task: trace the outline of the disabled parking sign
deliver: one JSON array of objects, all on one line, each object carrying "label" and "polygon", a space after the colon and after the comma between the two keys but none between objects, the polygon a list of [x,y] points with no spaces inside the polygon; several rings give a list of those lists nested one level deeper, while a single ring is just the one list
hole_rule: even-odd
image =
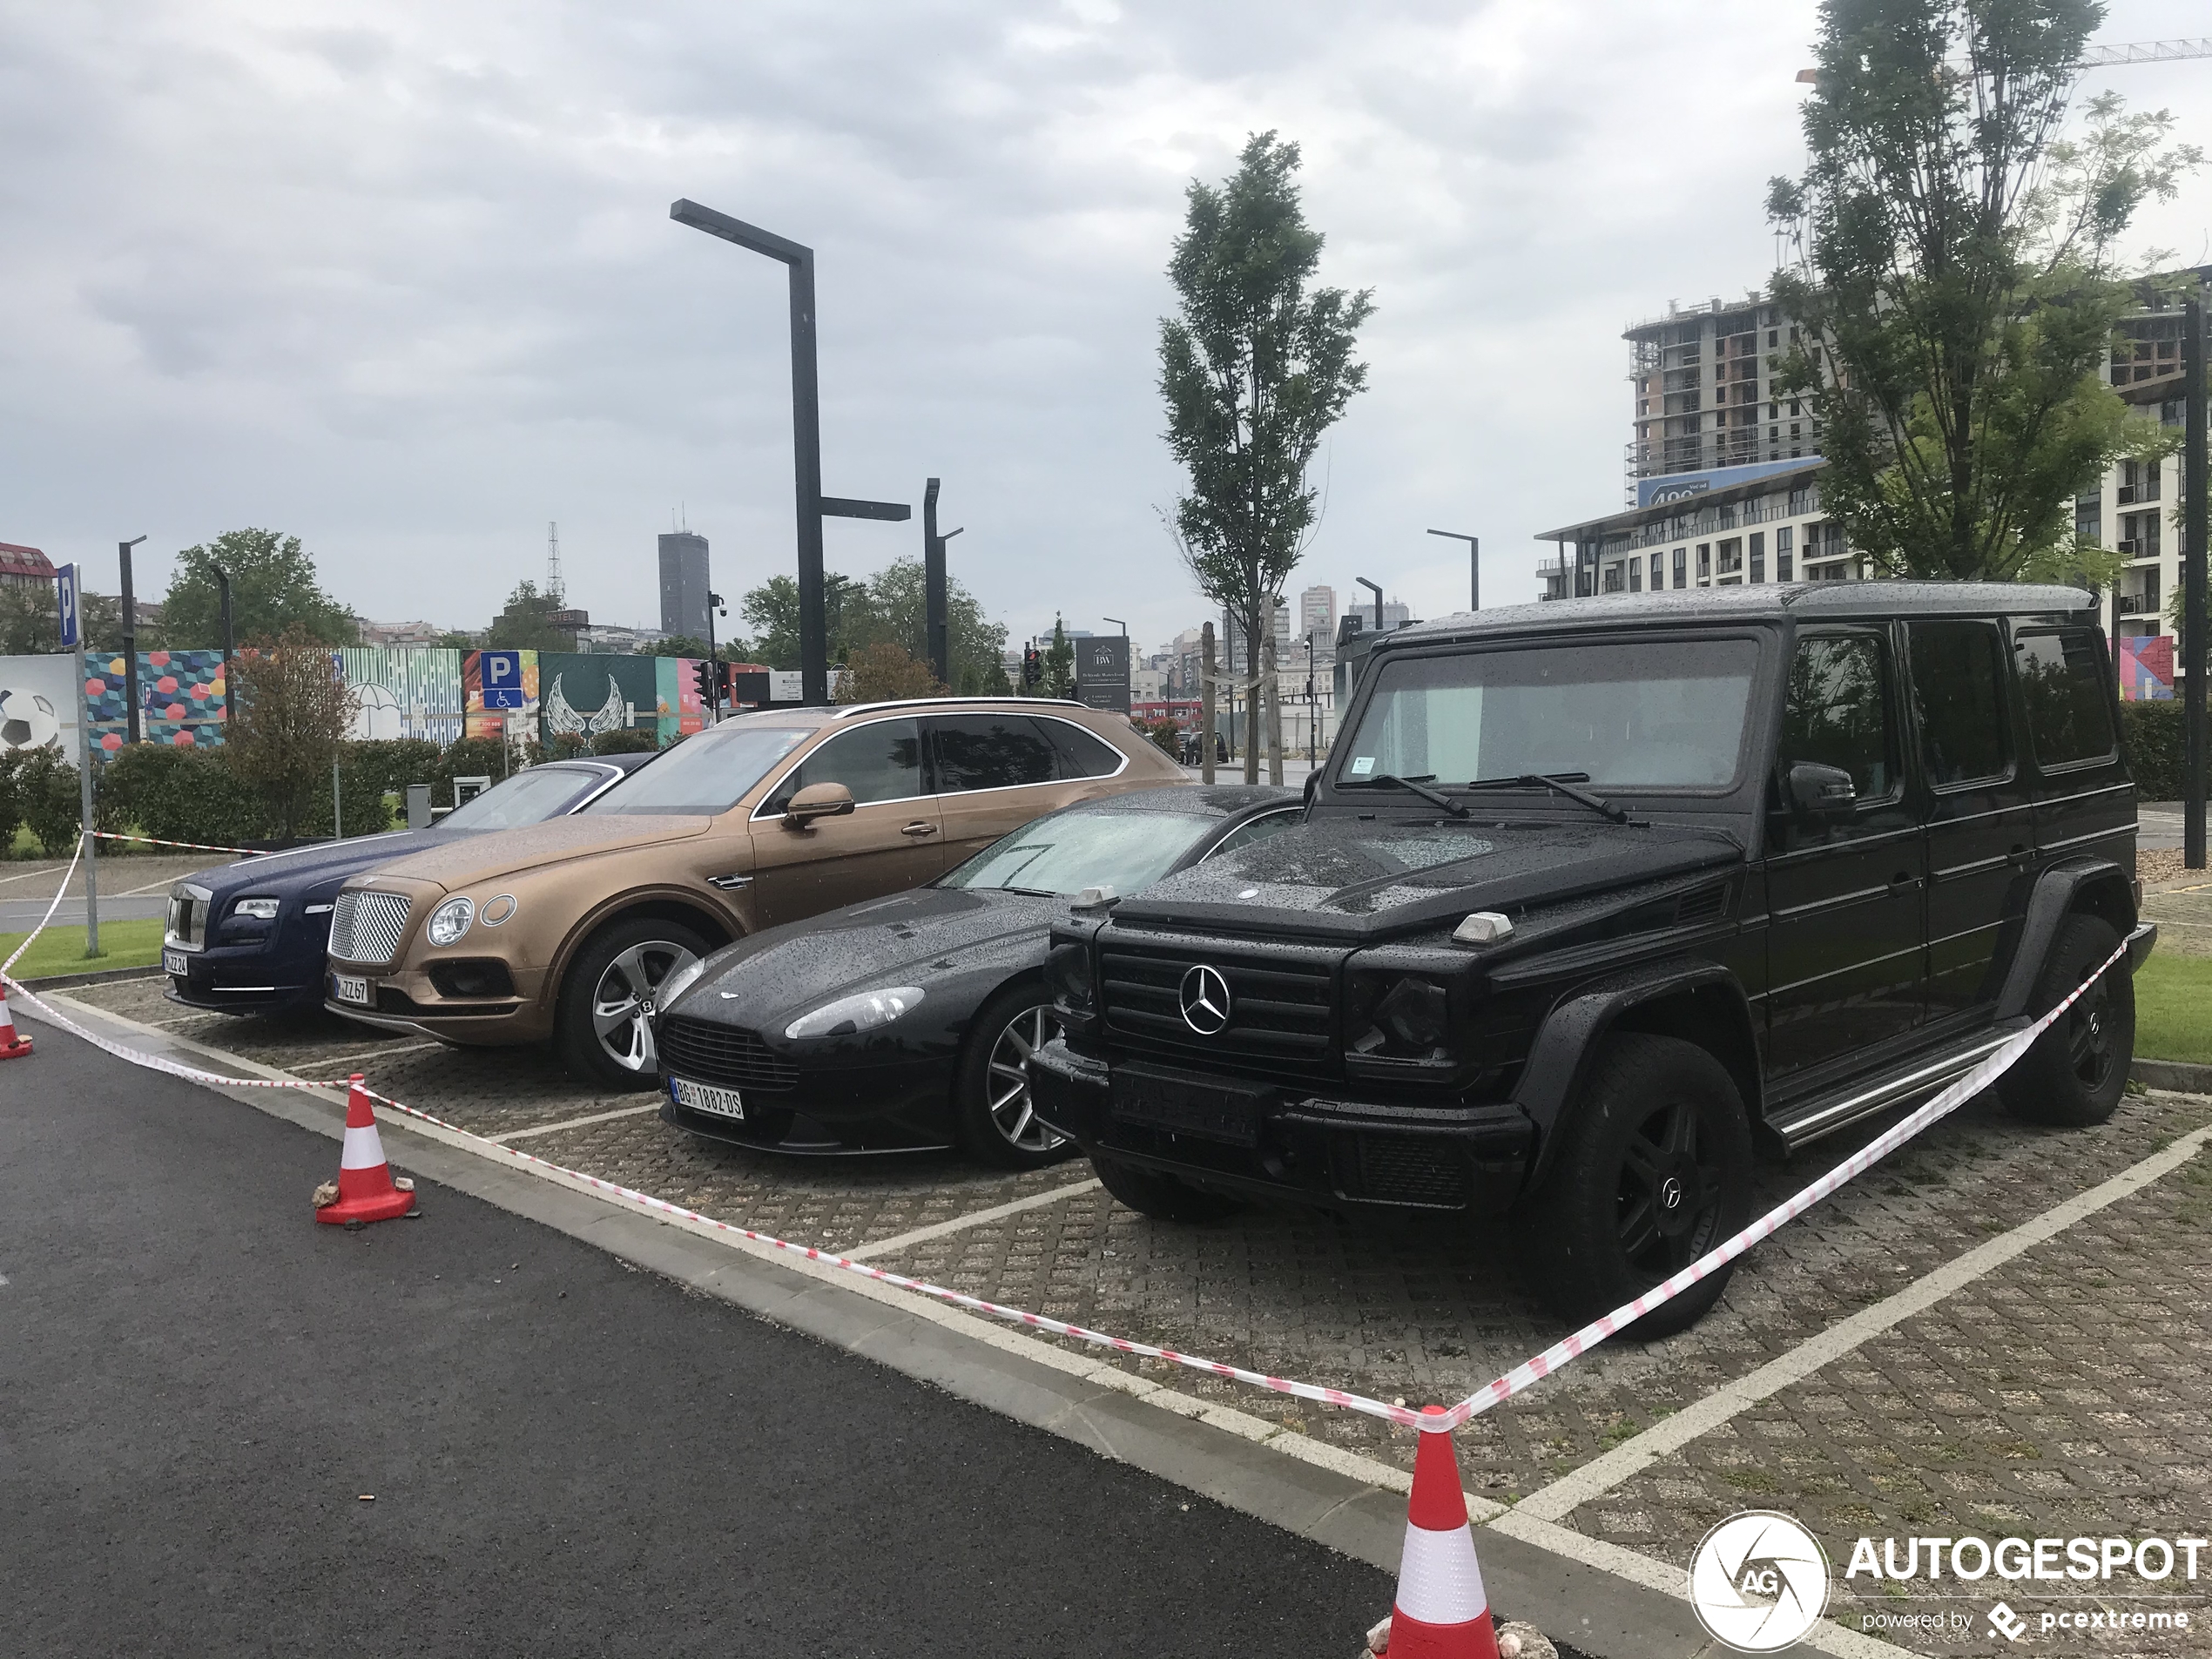
[{"label": "disabled parking sign", "polygon": [[482,704],[484,709],[523,710],[526,705],[522,651],[485,651],[480,653]]}]

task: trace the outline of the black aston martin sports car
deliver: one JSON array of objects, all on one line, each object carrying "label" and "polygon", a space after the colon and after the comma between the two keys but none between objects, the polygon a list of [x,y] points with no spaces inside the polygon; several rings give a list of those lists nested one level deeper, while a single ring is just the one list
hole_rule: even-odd
[{"label": "black aston martin sports car", "polygon": [[663,1120],[705,1137],[791,1151],[922,1150],[957,1144],[981,1160],[1012,1168],[1037,1167],[1068,1155],[1069,1143],[1033,1116],[1023,1062],[1056,1032],[1041,980],[1052,921],[1089,887],[1125,895],[1215,854],[1288,828],[1303,813],[1298,795],[1283,787],[1184,786],[1084,802],[1041,818],[994,843],[927,887],[850,906],[745,939],[677,975],[664,988],[655,1029],[664,1086]]}]

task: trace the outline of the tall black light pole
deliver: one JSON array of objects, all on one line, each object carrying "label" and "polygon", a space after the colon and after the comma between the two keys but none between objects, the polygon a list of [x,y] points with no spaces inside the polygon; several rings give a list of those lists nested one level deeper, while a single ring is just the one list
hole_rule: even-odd
[{"label": "tall black light pole", "polygon": [[1370,589],[1373,595],[1373,614],[1375,631],[1379,634],[1383,630],[1384,617],[1383,610],[1384,603],[1382,588],[1377,583],[1366,578],[1355,578],[1356,584]]},{"label": "tall black light pole", "polygon": [[222,659],[226,705],[230,694],[232,658],[233,644],[233,621],[231,579],[227,572],[219,567],[212,567],[219,586],[222,640]]},{"label": "tall black light pole", "polygon": [[2186,301],[2184,336],[2185,459],[2183,657],[2185,742],[2184,816],[2184,864],[2189,869],[2206,868],[2207,711],[2207,541],[2208,522],[2207,396],[2205,318],[2201,297]]},{"label": "tall black light pole", "polygon": [[671,219],[786,264],[788,268],[802,693],[804,703],[819,705],[828,703],[826,622],[823,583],[824,556],[821,518],[831,516],[903,521],[912,516],[908,504],[826,497],[822,496],[814,286],[814,253],[811,248],[681,198],[671,206]]},{"label": "tall black light pole", "polygon": [[125,665],[128,741],[134,745],[140,741],[141,734],[132,550],[148,538],[144,535],[118,543],[120,574],[120,597],[123,651]]},{"label": "tall black light pole", "polygon": [[926,481],[923,509],[925,568],[925,638],[933,673],[940,683],[950,688],[948,551],[947,543],[962,531],[958,528],[941,535],[937,529],[936,509],[941,481],[932,476]]},{"label": "tall black light pole", "polygon": [[1469,534],[1431,529],[1426,532],[1435,536],[1466,541],[1470,546],[1471,610],[1480,610],[1479,537]]},{"label": "tall black light pole", "polygon": [[706,615],[709,652],[708,663],[711,700],[709,726],[718,723],[721,709],[722,671],[716,641],[714,623],[716,610],[723,604],[722,597],[710,590]]}]

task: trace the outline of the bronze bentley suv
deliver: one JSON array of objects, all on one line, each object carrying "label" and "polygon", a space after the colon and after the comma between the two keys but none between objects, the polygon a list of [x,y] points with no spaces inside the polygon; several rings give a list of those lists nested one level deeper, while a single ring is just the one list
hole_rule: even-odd
[{"label": "bronze bentley suv", "polygon": [[1080,799],[1184,780],[1180,768],[1120,715],[1054,701],[962,699],[748,713],[681,742],[571,817],[419,853],[347,882],[332,914],[326,1007],[363,1022],[475,1046],[551,1042],[571,1069],[586,1081],[613,1088],[651,1088],[658,1073],[651,1020],[670,982],[712,949],[763,928],[925,883],[1029,819]]}]

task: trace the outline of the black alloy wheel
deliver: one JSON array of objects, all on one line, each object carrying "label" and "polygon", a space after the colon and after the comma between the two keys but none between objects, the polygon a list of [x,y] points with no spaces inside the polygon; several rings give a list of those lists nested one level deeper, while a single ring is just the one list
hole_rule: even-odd
[{"label": "black alloy wheel", "polygon": [[[1998,1081],[1998,1094],[2010,1112],[2026,1121],[2060,1127],[2086,1127],[2106,1122],[2113,1114],[2123,1096],[2134,1041],[2135,1009],[2130,965],[2123,960],[2107,970]],[[2113,925],[2093,914],[2075,913],[2062,921],[2028,1009],[2038,1018],[2057,1006],[2118,949],[2121,940]]]},{"label": "black alloy wheel", "polygon": [[1010,1169],[1036,1169],[1061,1161],[1072,1154],[1074,1144],[1035,1115],[1025,1066],[1030,1055],[1060,1034],[1049,999],[1038,984],[1012,987],[992,997],[971,1022],[954,1082],[954,1115],[961,1144],[979,1160]]},{"label": "black alloy wheel", "polygon": [[1629,1137],[1622,1156],[1615,1201],[1616,1225],[1622,1251],[1632,1268],[1656,1284],[1687,1266],[1716,1242],[1725,1177],[1712,1136],[1700,1136],[1700,1112],[1688,1102],[1678,1100],[1656,1106]]}]

